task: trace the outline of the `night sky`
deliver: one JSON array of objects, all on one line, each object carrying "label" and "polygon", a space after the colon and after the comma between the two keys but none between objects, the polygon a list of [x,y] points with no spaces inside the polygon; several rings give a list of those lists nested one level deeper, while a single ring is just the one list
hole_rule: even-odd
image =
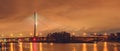
[{"label": "night sky", "polygon": [[33,15],[34,9],[37,12],[38,16],[38,32],[51,31],[59,31],[63,30],[67,31],[84,32],[111,32],[120,31],[120,0],[0,0],[0,32],[32,32],[33,30]]}]

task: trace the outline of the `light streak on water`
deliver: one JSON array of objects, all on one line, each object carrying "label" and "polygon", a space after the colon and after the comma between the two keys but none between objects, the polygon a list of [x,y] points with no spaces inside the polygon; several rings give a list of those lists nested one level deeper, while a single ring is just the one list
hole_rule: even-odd
[{"label": "light streak on water", "polygon": [[30,51],[33,51],[33,45],[34,44],[30,43]]},{"label": "light streak on water", "polygon": [[108,51],[108,47],[107,42],[104,42],[103,49],[104,47],[103,51]]},{"label": "light streak on water", "polygon": [[72,51],[76,51],[76,48],[74,46]]},{"label": "light streak on water", "polygon": [[43,51],[43,47],[42,43],[39,43],[40,51]]},{"label": "light streak on water", "polygon": [[84,45],[82,47],[82,51],[87,51],[87,47],[86,43],[81,44]]},{"label": "light streak on water", "polygon": [[[88,43],[80,43],[80,47],[78,43],[77,45],[75,44],[70,45],[68,44],[62,44],[58,45],[55,43],[43,44],[45,43],[34,43],[30,42],[32,43],[28,43],[18,42],[20,43],[2,43],[2,48],[0,50],[3,51],[58,51],[56,50],[65,51],[119,51],[119,49],[120,49],[118,45],[120,44],[118,43],[112,43],[112,44],[108,42],[96,43],[92,44],[92,45]],[[23,45],[28,45],[29,44],[29,45],[31,47],[27,48]]]},{"label": "light streak on water", "polygon": [[10,51],[14,51],[13,48],[13,43],[10,43]]},{"label": "light streak on water", "polygon": [[37,51],[37,50],[36,47],[37,49],[37,44],[35,43],[33,43],[33,51]]},{"label": "light streak on water", "polygon": [[96,42],[95,44],[94,42],[93,47],[94,45],[93,49],[94,51],[98,51],[97,46]]},{"label": "light streak on water", "polygon": [[23,51],[23,43],[22,42],[18,43],[20,44],[19,48],[20,47],[19,51]]},{"label": "light streak on water", "polygon": [[118,49],[117,44],[114,44],[114,51],[118,51]]},{"label": "light streak on water", "polygon": [[[4,51],[4,47],[3,46],[2,49],[2,51]],[[2,43],[2,46],[5,44],[3,43]]]}]

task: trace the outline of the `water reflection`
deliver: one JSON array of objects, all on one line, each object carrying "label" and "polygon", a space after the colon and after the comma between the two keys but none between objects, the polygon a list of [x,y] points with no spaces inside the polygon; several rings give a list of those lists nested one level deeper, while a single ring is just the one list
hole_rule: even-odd
[{"label": "water reflection", "polygon": [[83,43],[83,44],[82,48],[83,47],[82,51],[87,51],[87,48],[86,43]]},{"label": "water reflection", "polygon": [[2,43],[3,46],[2,46],[1,50],[4,51],[120,51],[120,47],[118,46],[120,43],[111,43],[105,42],[97,43],[91,44],[93,43],[76,43],[78,44],[74,43],[65,44],[57,43],[25,43],[19,42],[21,43],[11,43],[5,44],[7,43]]},{"label": "water reflection", "polygon": [[2,50],[3,51],[4,51],[4,43],[2,43],[2,47],[3,45]]},{"label": "water reflection", "polygon": [[53,46],[53,43],[50,43],[51,46]]},{"label": "water reflection", "polygon": [[30,51],[33,51],[33,46],[31,42],[30,45]]},{"label": "water reflection", "polygon": [[94,48],[93,46],[93,51],[97,51],[98,49],[97,48],[97,44],[95,43],[93,44]]},{"label": "water reflection", "polygon": [[40,51],[43,51],[43,47],[42,43],[39,43]]},{"label": "water reflection", "polygon": [[10,51],[14,51],[13,48],[13,43],[10,43]]},{"label": "water reflection", "polygon": [[118,51],[117,44],[114,44],[114,51]]},{"label": "water reflection", "polygon": [[76,49],[77,48],[73,47],[73,51],[76,51]]},{"label": "water reflection", "polygon": [[20,42],[19,45],[20,49],[19,47],[19,51],[23,51],[23,47],[22,44],[24,43]]},{"label": "water reflection", "polygon": [[105,41],[103,47],[104,45],[103,50],[104,51],[108,51],[107,41],[106,43]]},{"label": "water reflection", "polygon": [[37,44],[35,43],[33,43],[33,51],[37,51],[37,46],[36,48]]}]

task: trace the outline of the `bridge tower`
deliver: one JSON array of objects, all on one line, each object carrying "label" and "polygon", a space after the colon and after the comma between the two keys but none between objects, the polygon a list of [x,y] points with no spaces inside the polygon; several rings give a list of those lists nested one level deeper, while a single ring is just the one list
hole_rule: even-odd
[{"label": "bridge tower", "polygon": [[34,37],[36,37],[37,27],[37,14],[38,13],[34,12]]}]

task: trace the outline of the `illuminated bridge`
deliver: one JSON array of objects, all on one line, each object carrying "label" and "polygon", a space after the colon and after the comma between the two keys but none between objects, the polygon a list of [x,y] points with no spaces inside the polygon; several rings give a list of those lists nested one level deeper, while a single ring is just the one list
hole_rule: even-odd
[{"label": "illuminated bridge", "polygon": [[[47,40],[47,37],[20,37],[16,38],[0,38],[0,42],[9,42],[7,43],[12,42],[46,42],[51,41],[52,42],[54,40]],[[70,37],[70,40],[73,41],[82,41],[80,40],[85,41],[103,41],[107,40],[108,37],[106,36],[94,36],[92,37]]]}]

